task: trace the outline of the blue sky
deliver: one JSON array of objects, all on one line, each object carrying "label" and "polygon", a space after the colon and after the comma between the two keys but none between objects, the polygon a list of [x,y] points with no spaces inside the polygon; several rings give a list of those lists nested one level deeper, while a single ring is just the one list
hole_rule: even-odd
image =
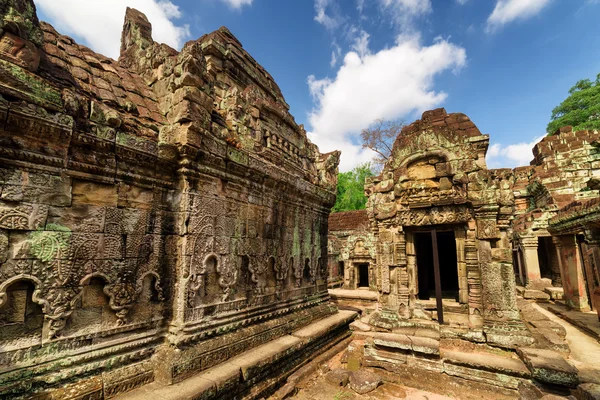
[{"label": "blue sky", "polygon": [[600,0],[85,0],[35,0],[40,18],[51,23],[60,31],[100,52],[113,57],[118,57],[120,31],[126,4],[147,14],[153,25],[155,39],[180,48],[185,41],[197,38],[224,25],[228,27],[254,58],[268,70],[279,84],[297,122],[305,125],[310,137],[324,151],[343,150],[341,169],[347,170],[371,157],[369,152],[360,148],[358,133],[378,118],[416,120],[425,109],[445,107],[448,112],[464,112],[475,122],[483,133],[491,134],[488,167],[512,167],[529,163],[532,144],[544,134],[552,109],[566,97],[569,88],[579,79],[595,77],[600,71]]}]

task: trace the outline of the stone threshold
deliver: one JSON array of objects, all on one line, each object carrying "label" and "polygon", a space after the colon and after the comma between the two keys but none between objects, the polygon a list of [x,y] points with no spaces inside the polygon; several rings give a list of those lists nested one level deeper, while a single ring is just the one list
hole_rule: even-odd
[{"label": "stone threshold", "polygon": [[[335,314],[317,321],[292,333],[251,349],[216,366],[201,372],[194,376],[172,385],[164,385],[154,382],[118,396],[114,399],[125,400],[173,400],[231,398],[260,398],[267,392],[275,390],[294,370],[278,369],[282,361],[293,364],[295,369],[310,360],[316,352],[329,345],[333,345],[350,334],[346,328],[357,316],[357,312],[341,310]],[[269,379],[262,379],[265,373],[270,371]]]},{"label": "stone threshold", "polygon": [[334,300],[342,300],[347,299],[378,302],[378,292],[374,291],[367,290],[363,290],[355,289],[357,290],[343,289],[330,289],[328,290],[330,297]]}]

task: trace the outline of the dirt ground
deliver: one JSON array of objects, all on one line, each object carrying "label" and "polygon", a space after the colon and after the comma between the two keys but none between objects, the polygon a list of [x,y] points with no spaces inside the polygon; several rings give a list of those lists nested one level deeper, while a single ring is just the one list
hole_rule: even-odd
[{"label": "dirt ground", "polygon": [[[328,382],[325,376],[331,370],[344,367],[342,360],[345,351],[342,351],[332,358],[317,371],[297,385],[299,389],[298,393],[291,398],[297,400],[388,400],[397,399],[420,400],[448,400],[454,398],[397,384],[386,382],[382,383],[378,388],[371,392],[363,395],[358,394],[348,387],[340,387]],[[366,368],[369,370],[383,376],[384,372],[377,369]]]},{"label": "dirt ground", "polygon": [[579,371],[579,377],[581,382],[590,382],[600,384],[600,343],[588,335],[578,329],[568,322],[562,319],[551,312],[546,310],[549,304],[540,303],[534,305],[551,320],[558,323],[564,327],[566,331],[566,339],[571,351],[569,360]]}]

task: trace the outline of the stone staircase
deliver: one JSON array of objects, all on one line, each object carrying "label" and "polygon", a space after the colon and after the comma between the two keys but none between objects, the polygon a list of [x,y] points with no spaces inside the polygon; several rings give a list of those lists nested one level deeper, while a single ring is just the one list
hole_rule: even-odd
[{"label": "stone staircase", "polygon": [[[512,326],[487,324],[480,332],[460,326],[440,325],[434,321],[412,319],[390,323],[380,315],[376,316],[379,327],[369,327],[367,317],[353,323],[354,337],[365,339],[363,366],[381,368],[407,380],[415,377],[414,384],[418,384],[418,377],[433,373],[442,374],[485,386],[492,386],[504,391],[538,390],[538,386],[555,392],[564,393],[578,384],[577,369],[564,360],[568,353],[568,347],[564,341],[565,329],[521,304],[526,309],[525,314],[529,319],[527,323],[519,323]],[[490,346],[488,338],[501,337],[512,333],[522,338],[522,345],[517,349]],[[390,325],[390,330],[381,328]]]}]

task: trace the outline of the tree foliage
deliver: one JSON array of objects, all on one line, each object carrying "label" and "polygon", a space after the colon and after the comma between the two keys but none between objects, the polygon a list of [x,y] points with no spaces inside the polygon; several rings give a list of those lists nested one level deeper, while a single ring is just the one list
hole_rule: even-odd
[{"label": "tree foliage", "polygon": [[373,161],[375,163],[375,167],[381,168],[391,155],[393,144],[395,140],[405,125],[404,121],[400,120],[392,121],[384,119],[378,119],[368,128],[362,130],[361,133],[362,144],[363,148],[368,148],[372,150],[377,154]]},{"label": "tree foliage", "polygon": [[366,178],[374,175],[370,164],[366,163],[358,166],[350,171],[338,174],[337,196],[336,203],[333,208],[333,212],[356,210],[364,209],[366,206],[367,198],[364,194],[364,186]]},{"label": "tree foliage", "polygon": [[564,126],[572,126],[574,130],[596,129],[600,130],[600,74],[598,74],[594,82],[588,79],[578,81],[569,91],[569,96],[559,105],[553,109],[552,113],[551,120],[547,127],[547,131],[550,135],[555,132],[560,128]]}]

